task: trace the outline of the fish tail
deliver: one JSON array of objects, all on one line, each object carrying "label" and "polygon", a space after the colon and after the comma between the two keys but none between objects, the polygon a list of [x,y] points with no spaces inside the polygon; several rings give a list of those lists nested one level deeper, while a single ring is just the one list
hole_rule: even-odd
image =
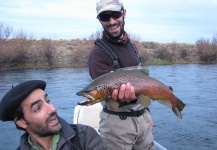
[{"label": "fish tail", "polygon": [[182,101],[177,98],[177,105],[173,107],[172,108],[173,112],[175,113],[177,117],[181,119],[182,117],[181,111],[184,109],[185,105]]},{"label": "fish tail", "polygon": [[180,110],[176,107],[172,107],[172,109],[176,116],[180,119],[182,118],[182,115]]},{"label": "fish tail", "polygon": [[185,105],[182,101],[177,98],[178,102],[178,103],[177,107],[179,111],[182,111],[184,109]]}]

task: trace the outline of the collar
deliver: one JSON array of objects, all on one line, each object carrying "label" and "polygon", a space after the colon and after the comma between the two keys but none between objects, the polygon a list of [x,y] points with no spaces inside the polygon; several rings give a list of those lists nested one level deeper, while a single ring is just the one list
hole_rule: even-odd
[{"label": "collar", "polygon": [[125,45],[130,42],[130,37],[124,30],[123,35],[121,38],[111,38],[111,37],[107,35],[105,31],[103,31],[103,38],[107,41],[111,42],[118,45]]},{"label": "collar", "polygon": [[[48,150],[56,150],[57,148],[57,144],[60,138],[60,134],[58,133],[54,135],[53,134],[52,140],[52,144],[50,149]],[[42,147],[35,142],[32,142],[30,135],[28,137],[28,142],[31,146],[33,149],[38,150],[44,150]]]},{"label": "collar", "polygon": [[[66,141],[65,139],[69,140],[73,137],[75,136],[75,132],[71,126],[64,120],[60,117],[57,118],[59,119],[61,126],[62,124],[62,129],[60,131],[60,137],[58,145],[58,147],[64,144]],[[29,143],[28,142],[28,138],[29,134],[26,132],[21,136],[20,141],[20,149],[31,149],[31,147]]]}]

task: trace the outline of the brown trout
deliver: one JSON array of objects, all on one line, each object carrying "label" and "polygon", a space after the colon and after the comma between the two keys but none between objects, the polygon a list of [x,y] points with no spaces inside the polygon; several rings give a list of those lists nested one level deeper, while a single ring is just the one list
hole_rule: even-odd
[{"label": "brown trout", "polygon": [[102,101],[107,99],[107,98],[111,99],[111,96],[114,89],[119,89],[120,85],[129,82],[134,87],[136,95],[142,106],[143,105],[146,109],[150,104],[150,100],[156,100],[165,105],[171,108],[178,118],[182,118],[182,116],[181,112],[185,106],[185,104],[181,101],[173,94],[172,89],[172,88],[167,86],[161,82],[149,76],[146,70],[142,69],[121,69],[116,71],[108,73],[99,77],[94,80],[82,90],[76,93],[76,95],[81,96],[83,96],[87,98],[87,100],[77,104],[82,105],[91,105]]}]

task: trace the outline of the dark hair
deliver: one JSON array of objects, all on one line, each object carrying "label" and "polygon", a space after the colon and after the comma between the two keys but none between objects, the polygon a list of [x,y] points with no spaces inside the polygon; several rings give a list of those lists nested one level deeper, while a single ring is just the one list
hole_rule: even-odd
[{"label": "dark hair", "polygon": [[[19,105],[19,106],[15,111],[13,115],[13,119],[17,118],[15,119],[18,120],[19,120],[23,118],[24,119],[23,109],[21,105]],[[15,121],[14,122],[15,124],[17,129],[21,130],[25,130],[24,131],[26,130],[22,128],[17,125]]]},{"label": "dark hair", "polygon": [[124,9],[123,5],[121,8],[121,11],[125,10]]}]

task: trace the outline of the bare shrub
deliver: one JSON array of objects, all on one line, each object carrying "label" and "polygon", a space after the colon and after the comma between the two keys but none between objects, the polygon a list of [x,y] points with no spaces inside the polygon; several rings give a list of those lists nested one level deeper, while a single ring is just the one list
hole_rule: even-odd
[{"label": "bare shrub", "polygon": [[[26,33],[21,30],[18,32],[17,32],[14,39],[7,40],[4,42],[5,48],[1,51],[4,52],[4,56],[3,54],[4,59],[3,62],[5,66],[12,67],[25,66],[28,61],[28,51],[30,48],[31,43],[28,39],[27,41],[27,33]],[[6,35],[9,36],[9,33]],[[9,28],[7,31],[9,32]]]},{"label": "bare shrub", "polygon": [[28,57],[25,51],[21,51],[17,53],[13,56],[15,57],[11,57],[11,59],[9,63],[12,65],[10,66],[14,66],[14,67],[22,65],[23,67],[25,65],[28,59]]},{"label": "bare shrub", "polygon": [[153,49],[157,49],[159,44],[156,42],[142,42],[142,44],[144,48]]},{"label": "bare shrub", "polygon": [[170,57],[172,58],[169,58],[170,62],[172,62],[175,56],[176,51],[177,53],[178,47],[178,46],[176,42],[173,42],[170,47],[170,52],[171,56]]},{"label": "bare shrub", "polygon": [[213,37],[211,44],[212,46],[213,52],[214,50],[217,54],[217,35],[216,33]]},{"label": "bare shrub", "polygon": [[144,50],[140,50],[139,52],[141,59],[142,62],[140,63],[145,63],[149,60],[150,54],[146,51],[148,50],[142,49]]},{"label": "bare shrub", "polygon": [[197,47],[200,60],[201,61],[206,63],[210,63],[215,62],[217,57],[216,42],[216,36],[214,36],[211,44],[209,41],[209,39],[200,38],[200,39],[196,41],[196,47]]},{"label": "bare shrub", "polygon": [[3,23],[0,23],[0,68],[6,63],[8,59],[5,55],[6,52],[7,54],[7,45],[6,47],[7,42],[6,40],[10,37],[13,31],[13,28],[9,26],[5,26]]},{"label": "bare shrub", "polygon": [[42,44],[42,48],[44,55],[45,59],[47,63],[50,68],[54,65],[54,54],[55,48],[54,44],[53,44],[51,39],[42,39],[41,44]]},{"label": "bare shrub", "polygon": [[68,46],[68,49],[73,50],[74,48],[72,46]]},{"label": "bare shrub", "polygon": [[32,44],[31,40],[28,40],[28,36],[27,32],[21,29],[16,33],[15,38],[16,36],[15,41],[17,42],[14,42],[14,48],[17,53],[16,58],[15,56],[14,60],[17,64],[18,65],[24,65],[29,61],[28,56],[28,51],[30,51],[31,44]]},{"label": "bare shrub", "polygon": [[187,50],[188,49],[182,49],[184,48],[180,49],[180,58],[184,60],[186,60],[188,55]]},{"label": "bare shrub", "polygon": [[170,62],[172,62],[172,55],[168,50],[166,47],[162,46],[161,47],[155,50],[154,49],[154,54],[153,54],[155,58],[160,59],[164,60],[162,59],[164,59]]},{"label": "bare shrub", "polygon": [[8,41],[7,45],[7,49],[4,49],[2,52],[4,53],[2,61],[2,66],[9,67],[25,66],[26,63],[28,59],[27,54],[24,50],[19,48],[19,44],[17,40],[12,40],[14,41]]},{"label": "bare shrub", "polygon": [[78,40],[76,45],[78,46],[74,47],[73,53],[71,57],[71,63],[75,65],[76,66],[86,66],[87,64],[88,57],[90,52],[94,45],[94,40]]},{"label": "bare shrub", "polygon": [[9,26],[6,26],[2,23],[0,23],[0,39],[5,41],[7,39],[10,37],[13,31],[13,28]]},{"label": "bare shrub", "polygon": [[[42,58],[40,48],[35,45],[34,45],[28,53],[29,61],[30,64],[33,64],[34,68],[37,68],[38,66],[38,62],[42,63],[40,62],[42,62]],[[33,43],[35,42],[33,41],[32,41]]]}]

